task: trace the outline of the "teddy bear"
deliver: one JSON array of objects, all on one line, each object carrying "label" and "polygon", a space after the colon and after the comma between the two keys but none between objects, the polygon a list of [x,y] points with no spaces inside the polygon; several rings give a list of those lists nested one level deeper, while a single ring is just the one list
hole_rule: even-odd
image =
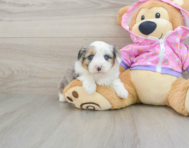
[{"label": "teddy bear", "polygon": [[122,60],[120,64],[120,78],[129,94],[127,99],[119,98],[111,87],[103,86],[97,86],[96,92],[91,95],[87,94],[82,87],[82,83],[76,79],[71,82],[63,91],[64,96],[66,97],[67,101],[77,108],[81,109],[104,110],[111,110],[123,108],[138,103],[153,105],[166,105],[172,108],[181,115],[189,116],[189,80],[184,79],[182,76],[182,72],[186,70],[189,72],[189,51],[188,46],[182,43],[189,35],[189,0],[140,0],[131,6],[127,6],[120,9],[117,18],[118,23],[127,31],[129,32],[133,43],[122,48],[121,50]]}]

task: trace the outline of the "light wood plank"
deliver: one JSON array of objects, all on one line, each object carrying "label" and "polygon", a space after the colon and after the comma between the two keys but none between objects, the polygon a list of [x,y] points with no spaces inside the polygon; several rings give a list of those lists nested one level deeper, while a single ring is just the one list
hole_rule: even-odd
[{"label": "light wood plank", "polygon": [[41,0],[36,0],[32,1],[24,0],[2,0],[0,3],[0,22],[0,37],[124,37],[128,36],[127,32],[124,32],[122,28],[117,24],[116,17],[119,9],[124,6],[132,4],[135,0],[127,0],[129,1],[121,0],[109,0],[111,1],[103,0]]},{"label": "light wood plank", "polygon": [[[167,147],[176,148],[180,147],[185,148],[189,148],[189,125],[188,127],[189,118],[180,115],[168,107],[140,105],[134,105],[123,109],[112,111],[88,111],[76,109],[69,104],[65,103],[59,103],[57,97],[53,95],[14,95],[0,94],[0,108],[4,106],[3,113],[0,114],[0,147],[5,148],[37,148],[66,148],[80,147],[85,148],[94,148],[98,147],[105,148],[136,147],[145,148],[149,147],[158,148],[165,148]],[[6,102],[2,101],[1,97],[6,98]]]},{"label": "light wood plank", "polygon": [[144,105],[146,106],[139,106],[133,109],[135,122],[137,129],[141,147],[148,148],[146,147],[153,148],[158,148],[162,147],[163,148],[167,148],[171,147],[172,148],[176,148],[181,147],[186,148],[189,146],[189,142],[184,135],[189,133],[189,128],[188,123],[189,119],[188,117],[184,117],[177,113],[173,110],[171,108],[162,106],[163,107],[157,106],[150,106]]}]

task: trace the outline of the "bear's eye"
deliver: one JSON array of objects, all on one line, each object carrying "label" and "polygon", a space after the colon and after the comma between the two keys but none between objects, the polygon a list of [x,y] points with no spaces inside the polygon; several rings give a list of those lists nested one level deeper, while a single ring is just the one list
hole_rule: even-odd
[{"label": "bear's eye", "polygon": [[160,18],[160,13],[156,13],[155,17],[158,18]]},{"label": "bear's eye", "polygon": [[141,20],[144,20],[145,18],[145,16],[143,14],[141,17]]}]

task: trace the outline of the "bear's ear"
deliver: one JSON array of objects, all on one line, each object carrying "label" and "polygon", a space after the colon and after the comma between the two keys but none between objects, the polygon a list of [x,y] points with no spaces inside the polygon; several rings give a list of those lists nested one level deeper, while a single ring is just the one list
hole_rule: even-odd
[{"label": "bear's ear", "polygon": [[121,25],[123,15],[127,12],[130,7],[131,6],[126,6],[122,8],[121,8],[118,13],[117,20],[118,24]]},{"label": "bear's ear", "polygon": [[189,0],[171,0],[172,2],[180,6],[184,9],[188,11],[189,11]]}]

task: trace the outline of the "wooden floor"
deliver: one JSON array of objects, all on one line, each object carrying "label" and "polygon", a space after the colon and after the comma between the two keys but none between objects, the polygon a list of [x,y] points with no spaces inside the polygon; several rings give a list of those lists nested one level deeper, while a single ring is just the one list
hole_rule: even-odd
[{"label": "wooden floor", "polygon": [[189,118],[181,116],[171,109],[167,107],[161,107],[142,105],[136,105],[128,107],[127,108],[113,111],[89,111],[76,109],[68,104],[66,103],[59,103],[57,100],[57,96],[49,95],[17,95],[6,94],[1,95],[0,104],[0,148],[140,148],[189,148]]},{"label": "wooden floor", "polygon": [[[134,0],[1,0],[0,3],[0,148],[140,148],[189,148],[189,118],[181,116],[171,109],[163,106],[162,107],[142,105],[136,105],[128,107],[124,109],[112,111],[90,111],[78,110],[67,104],[58,103],[57,90],[57,84],[69,66],[76,60],[78,50],[84,45],[87,45],[96,40],[101,40],[111,44],[117,45],[118,49],[131,43],[129,34],[117,24],[116,17],[118,11],[122,6],[134,4]],[[184,78],[189,78],[188,74],[184,73]],[[185,43],[189,43],[188,39]]]}]

